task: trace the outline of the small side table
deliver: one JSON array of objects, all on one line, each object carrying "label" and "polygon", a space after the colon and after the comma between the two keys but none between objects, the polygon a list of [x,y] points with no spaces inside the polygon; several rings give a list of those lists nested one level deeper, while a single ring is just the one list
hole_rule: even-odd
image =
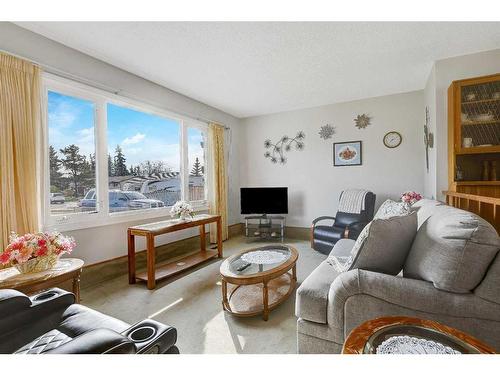
[{"label": "small side table", "polygon": [[0,289],[14,289],[26,294],[31,295],[50,288],[55,287],[66,281],[72,280],[72,291],[75,296],[76,302],[80,303],[80,279],[82,268],[84,264],[84,260],[73,258],[63,258],[58,260],[57,264],[51,269],[44,271],[35,273],[23,274],[19,273],[15,267],[11,267],[0,270]]},{"label": "small side table", "polygon": [[[389,348],[386,354],[434,354],[435,349],[441,349],[445,348],[458,354],[478,353],[485,354],[496,354],[492,348],[473,337],[461,331],[434,321],[426,320],[414,317],[388,316],[367,321],[353,329],[345,341],[342,351],[343,354],[377,354],[377,348]],[[425,350],[429,348],[433,350]]]}]

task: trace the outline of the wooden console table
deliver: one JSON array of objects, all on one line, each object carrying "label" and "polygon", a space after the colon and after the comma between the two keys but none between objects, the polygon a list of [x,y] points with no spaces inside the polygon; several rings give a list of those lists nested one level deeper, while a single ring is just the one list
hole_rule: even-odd
[{"label": "wooden console table", "polygon": [[[146,281],[148,289],[155,289],[157,281],[174,275],[208,260],[217,257],[221,258],[223,255],[222,240],[222,227],[220,215],[197,215],[189,221],[169,220],[141,225],[130,227],[128,229],[128,262],[129,284],[135,284],[137,280]],[[156,236],[194,227],[199,227],[201,251],[185,257],[156,267],[154,238]],[[147,271],[136,274],[136,269],[135,236],[142,236],[146,237],[147,248],[146,252],[147,256]],[[209,250],[206,249],[206,239],[205,224],[217,223],[217,251]]]}]

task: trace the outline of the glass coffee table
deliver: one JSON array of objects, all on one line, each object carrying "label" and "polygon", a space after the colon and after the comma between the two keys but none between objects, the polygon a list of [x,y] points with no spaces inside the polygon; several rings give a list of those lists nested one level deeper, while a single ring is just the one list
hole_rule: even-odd
[{"label": "glass coffee table", "polygon": [[222,263],[220,270],[222,281],[222,301],[223,309],[237,316],[254,316],[262,314],[264,320],[268,320],[269,312],[288,298],[294,291],[296,284],[296,264],[298,257],[298,251],[291,246],[279,245],[271,245],[246,250],[242,253],[231,256]]}]

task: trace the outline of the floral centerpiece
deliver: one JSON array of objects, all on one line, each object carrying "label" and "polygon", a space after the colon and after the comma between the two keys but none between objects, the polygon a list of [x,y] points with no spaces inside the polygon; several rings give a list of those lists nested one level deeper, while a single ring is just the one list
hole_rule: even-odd
[{"label": "floral centerpiece", "polygon": [[412,191],[406,191],[408,192],[404,192],[401,196],[401,201],[406,204],[409,205],[411,205],[422,199],[422,197],[419,193]]},{"label": "floral centerpiece", "polygon": [[192,218],[194,215],[194,211],[191,205],[185,201],[177,201],[172,207],[170,211],[170,213],[172,217],[176,217],[182,220],[186,220],[188,218]]},{"label": "floral centerpiece", "polygon": [[13,232],[9,239],[10,243],[0,254],[0,264],[5,265],[12,264],[17,268],[20,273],[40,272],[54,267],[61,254],[70,253],[76,245],[74,238],[65,236],[58,232],[41,232],[32,234],[31,233],[20,236]]}]

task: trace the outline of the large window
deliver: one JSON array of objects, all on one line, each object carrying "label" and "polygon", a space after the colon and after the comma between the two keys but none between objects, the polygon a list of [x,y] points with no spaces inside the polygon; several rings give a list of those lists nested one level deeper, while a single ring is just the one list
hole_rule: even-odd
[{"label": "large window", "polygon": [[60,226],[64,224],[74,228],[135,219],[139,217],[156,217],[168,215],[170,206],[180,199],[191,201],[199,209],[206,209],[207,186],[205,177],[206,171],[206,124],[120,97],[64,80],[45,78],[47,120],[46,165],[44,189],[46,226]]},{"label": "large window", "polygon": [[181,198],[180,151],[180,136],[181,122],[163,117],[108,103],[107,108],[108,169],[109,203],[110,212],[114,212],[171,206]]},{"label": "large window", "polygon": [[62,94],[52,91],[48,91],[48,135],[49,147],[48,151],[49,167],[49,179],[50,189],[49,194],[50,214],[66,214],[84,212],[97,212],[98,208],[94,196],[93,205],[82,206],[81,202],[85,200],[87,192],[96,185],[95,143],[94,139],[95,125],[95,104],[90,101]]}]

